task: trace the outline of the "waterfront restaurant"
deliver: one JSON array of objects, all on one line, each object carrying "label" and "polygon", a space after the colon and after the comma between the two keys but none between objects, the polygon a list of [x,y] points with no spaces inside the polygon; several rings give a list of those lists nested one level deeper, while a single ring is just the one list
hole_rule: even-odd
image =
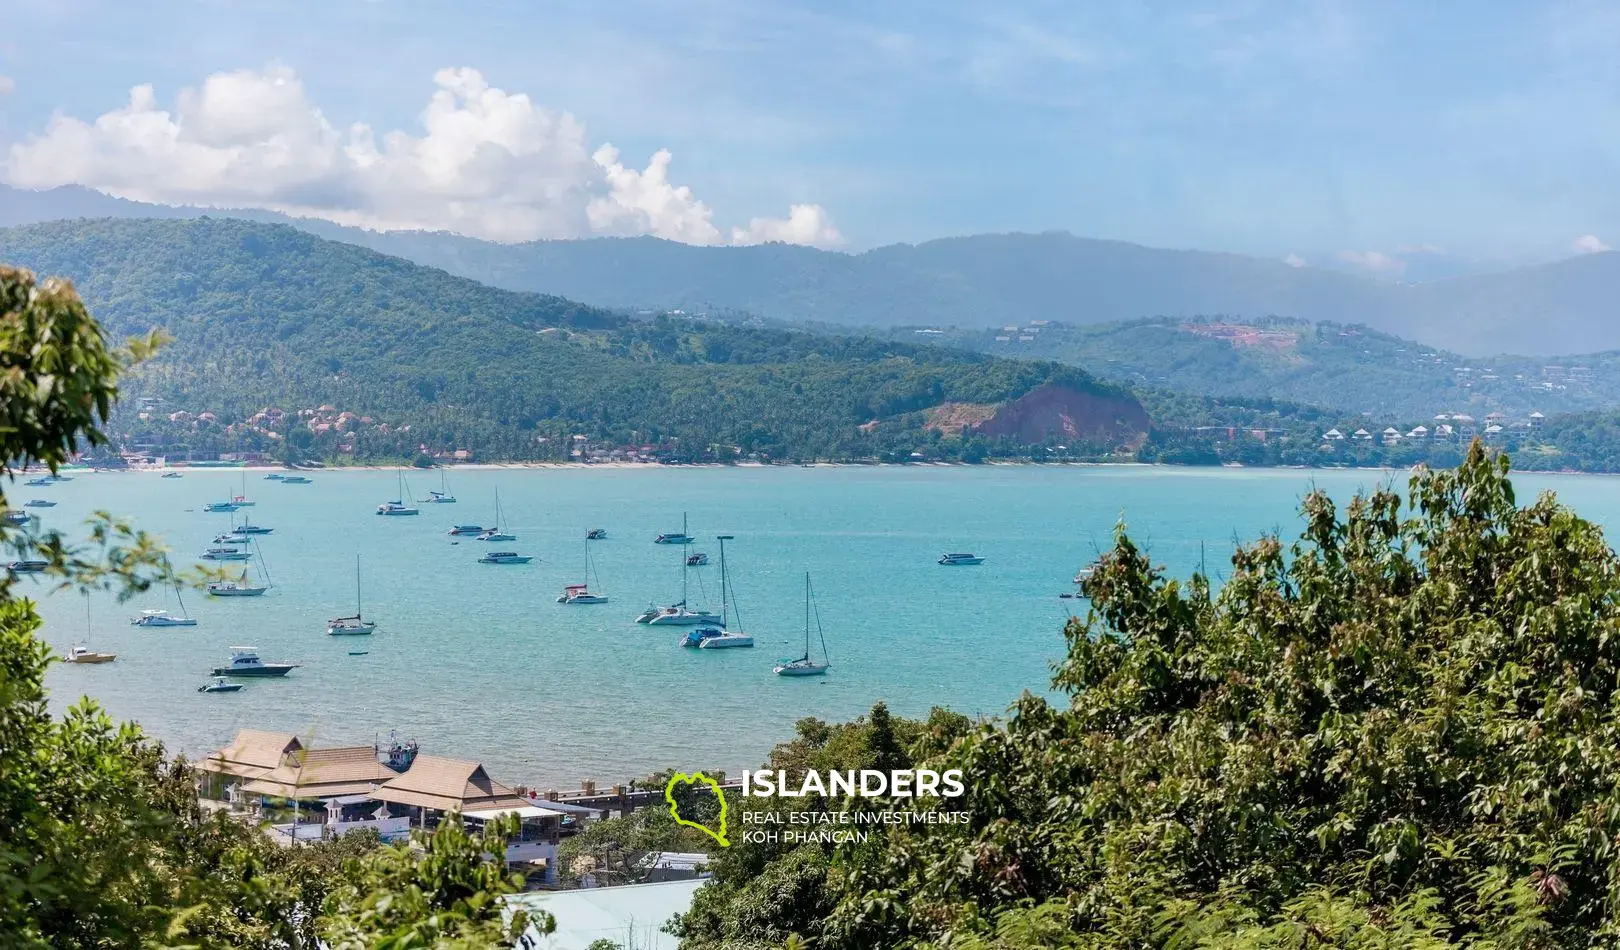
[{"label": "waterfront restaurant", "polygon": [[308,808],[312,811],[326,810],[328,820],[337,823],[365,819],[366,794],[400,774],[379,760],[377,748],[362,746],[307,749],[287,754],[276,768],[254,778],[242,786],[241,793],[267,799],[293,802],[295,809]]},{"label": "waterfront restaurant", "polygon": [[508,841],[507,862],[544,862],[549,866],[554,860],[564,811],[530,801],[508,786],[491,778],[480,763],[418,754],[408,771],[393,777],[368,793],[368,798],[389,804],[391,814],[409,816],[418,827],[433,828],[448,814],[457,812],[475,833],[490,819],[515,815],[520,821],[519,834]]},{"label": "waterfront restaurant", "polygon": [[199,794],[202,798],[216,800],[235,800],[244,781],[253,780],[280,767],[285,757],[303,750],[304,746],[295,735],[252,729],[240,729],[231,743],[205,757],[196,767],[200,777]]}]

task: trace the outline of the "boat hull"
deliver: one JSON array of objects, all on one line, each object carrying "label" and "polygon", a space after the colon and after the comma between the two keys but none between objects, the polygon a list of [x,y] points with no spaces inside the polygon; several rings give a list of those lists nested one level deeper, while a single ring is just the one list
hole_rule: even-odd
[{"label": "boat hull", "polygon": [[645,621],[648,625],[665,626],[724,625],[721,618],[716,615],[701,613],[681,613],[675,614],[661,613]]},{"label": "boat hull", "polygon": [[726,634],[701,640],[698,644],[698,648],[705,649],[751,648],[755,645],[752,636],[740,634]]},{"label": "boat hull", "polygon": [[237,669],[225,668],[214,668],[211,674],[215,676],[242,677],[279,677],[287,675],[295,667],[290,664],[267,664],[257,668],[241,668]]},{"label": "boat hull", "polygon": [[197,620],[188,618],[144,618],[133,621],[132,625],[148,627],[188,627],[197,625]]},{"label": "boat hull", "polygon": [[519,557],[496,558],[484,557],[478,559],[478,563],[498,565],[516,565],[527,564],[533,559],[532,556],[517,556]]},{"label": "boat hull", "polygon": [[207,592],[210,596],[223,597],[252,597],[264,595],[268,588],[220,588],[208,587]]},{"label": "boat hull", "polygon": [[366,622],[358,625],[346,624],[329,624],[327,628],[328,636],[364,636],[374,634],[377,625],[373,622]]},{"label": "boat hull", "polygon": [[829,667],[825,665],[807,665],[781,664],[774,668],[776,675],[787,677],[803,677],[823,675],[827,673]]}]

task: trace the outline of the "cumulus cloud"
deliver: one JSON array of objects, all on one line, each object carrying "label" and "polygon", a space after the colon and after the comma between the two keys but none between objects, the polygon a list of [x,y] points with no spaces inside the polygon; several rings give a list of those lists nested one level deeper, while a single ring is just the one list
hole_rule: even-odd
[{"label": "cumulus cloud", "polygon": [[746,228],[733,228],[732,243],[741,245],[775,242],[831,247],[841,245],[844,239],[838,230],[833,226],[826,213],[818,204],[794,204],[787,219],[752,218]]},{"label": "cumulus cloud", "polygon": [[1378,251],[1365,251],[1343,250],[1337,256],[1339,260],[1375,273],[1399,275],[1404,272],[1407,266],[1406,262],[1397,257]]},{"label": "cumulus cloud", "polygon": [[1307,266],[1307,261],[1296,253],[1290,252],[1282,259],[1284,263],[1293,268],[1301,268]]},{"label": "cumulus cloud", "polygon": [[1575,239],[1571,245],[1571,250],[1577,254],[1587,254],[1605,252],[1612,249],[1595,235],[1587,234]]},{"label": "cumulus cloud", "polygon": [[[126,105],[88,121],[57,114],[42,131],[12,145],[0,169],[0,180],[34,189],[75,183],[134,200],[171,204],[262,208],[380,230],[441,229],[501,241],[611,234],[651,234],[683,242],[715,245],[726,241],[708,206],[668,178],[671,154],[660,149],[643,171],[624,164],[612,145],[591,150],[584,125],[571,114],[546,108],[524,95],[492,87],[475,68],[440,69],[433,77],[434,91],[419,116],[421,130],[378,133],[362,122],[339,129],[311,102],[300,78],[290,68],[220,72],[177,95],[172,110],[161,107],[152,85],[133,87]],[[837,235],[819,205],[794,206],[787,219],[754,219],[739,235],[771,232],[772,239],[836,244]]]}]

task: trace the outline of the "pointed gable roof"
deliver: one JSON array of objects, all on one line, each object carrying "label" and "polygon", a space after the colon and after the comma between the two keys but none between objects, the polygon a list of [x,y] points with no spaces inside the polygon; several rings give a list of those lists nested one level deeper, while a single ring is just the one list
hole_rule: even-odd
[{"label": "pointed gable roof", "polygon": [[382,763],[374,746],[356,746],[305,750],[287,754],[280,765],[243,786],[242,791],[246,793],[293,799],[327,798],[353,794],[365,794],[399,774]]},{"label": "pointed gable roof", "polygon": [[375,800],[445,811],[468,812],[520,807],[530,803],[511,788],[491,778],[482,765],[476,762],[423,755],[418,755],[413,761],[409,770],[388,780],[369,794]]},{"label": "pointed gable roof", "polygon": [[230,744],[210,754],[198,764],[200,770],[245,778],[256,778],[278,767],[286,755],[303,749],[302,743],[292,734],[240,728]]}]

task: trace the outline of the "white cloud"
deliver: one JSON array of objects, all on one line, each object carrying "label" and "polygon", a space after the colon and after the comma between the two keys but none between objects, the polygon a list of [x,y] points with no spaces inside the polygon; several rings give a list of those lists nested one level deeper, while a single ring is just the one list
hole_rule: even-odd
[{"label": "white cloud", "polygon": [[1431,243],[1421,243],[1417,244],[1405,244],[1397,246],[1397,253],[1404,254],[1441,254],[1445,253],[1444,248],[1438,245]]},{"label": "white cloud", "polygon": [[[44,130],[12,145],[0,171],[0,180],[28,189],[78,184],[130,199],[159,203],[261,208],[376,229],[441,229],[501,241],[611,234],[649,234],[689,243],[712,244],[726,240],[707,205],[667,178],[672,155],[660,149],[642,172],[622,164],[618,151],[607,144],[592,152],[583,124],[571,114],[545,108],[524,95],[492,87],[475,68],[441,69],[432,77],[436,88],[420,116],[420,133],[395,130],[379,135],[363,123],[337,129],[309,99],[301,79],[290,68],[274,67],[212,74],[198,88],[181,90],[171,111],[160,107],[152,85],[134,87],[127,104],[89,122],[58,114]],[[808,225],[795,205],[788,220],[755,219],[737,234],[759,234],[759,224],[776,225],[769,239],[827,242],[838,237],[818,205]]]},{"label": "white cloud", "polygon": [[809,245],[826,248],[839,246],[845,242],[842,235],[832,224],[823,208],[815,204],[796,204],[791,206],[788,219],[752,218],[746,228],[733,228],[732,243],[741,245],[774,242]]},{"label": "white cloud", "polygon": [[1296,253],[1290,252],[1283,258],[1283,262],[1289,266],[1295,268],[1301,268],[1307,266],[1307,261]]},{"label": "white cloud", "polygon": [[1575,239],[1571,244],[1571,250],[1577,254],[1587,254],[1605,252],[1612,249],[1595,235],[1587,234]]},{"label": "white cloud", "polygon": [[1364,251],[1344,250],[1337,253],[1339,260],[1376,273],[1397,274],[1403,273],[1407,266],[1405,261],[1380,251]]},{"label": "white cloud", "polygon": [[0,96],[4,96],[9,94],[15,90],[15,82],[11,77],[4,75],[0,75]]}]

